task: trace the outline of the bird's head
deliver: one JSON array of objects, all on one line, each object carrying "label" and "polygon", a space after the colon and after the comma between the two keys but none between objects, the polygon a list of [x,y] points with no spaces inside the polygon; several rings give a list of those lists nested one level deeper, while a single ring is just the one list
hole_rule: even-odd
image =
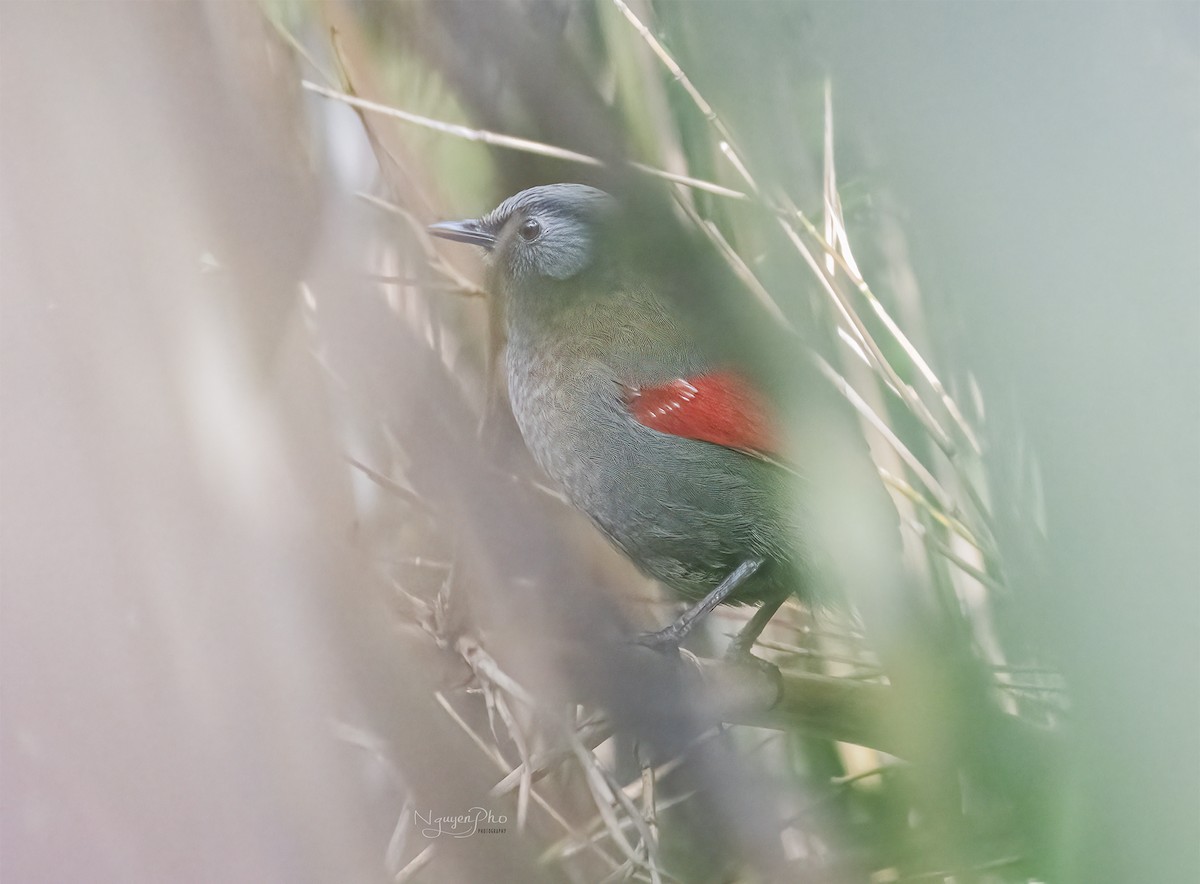
[{"label": "bird's head", "polygon": [[528,189],[509,198],[482,218],[430,225],[429,232],[438,237],[477,245],[485,250],[491,270],[506,293],[514,294],[573,279],[591,267],[616,214],[616,201],[605,192],[581,184],[553,184]]}]

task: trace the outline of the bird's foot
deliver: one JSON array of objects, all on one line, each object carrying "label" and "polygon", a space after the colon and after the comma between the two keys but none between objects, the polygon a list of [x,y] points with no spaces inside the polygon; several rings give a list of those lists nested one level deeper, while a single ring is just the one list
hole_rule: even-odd
[{"label": "bird's foot", "polygon": [[758,659],[752,654],[752,650],[756,643],[760,630],[752,629],[744,629],[732,637],[723,655],[724,662],[736,664],[740,663],[751,662]]},{"label": "bird's foot", "polygon": [[756,637],[751,637],[748,642],[740,635],[735,637],[728,646],[723,656],[723,661],[732,666],[745,667],[756,670],[765,674],[773,680],[778,680],[781,676],[777,666],[753,654],[752,649],[755,643]]},{"label": "bird's foot", "polygon": [[752,650],[763,631],[785,600],[786,596],[779,595],[764,602],[747,623],[731,640],[724,655],[725,662],[735,664],[740,663],[749,664],[761,669],[767,667],[777,670],[774,666],[754,656]]},{"label": "bird's foot", "polygon": [[673,625],[655,632],[643,633],[634,638],[631,643],[647,647],[671,658],[678,658],[682,637]]},{"label": "bird's foot", "polygon": [[759,671],[774,679],[780,678],[780,672],[777,666],[753,654],[749,647],[743,646],[735,642],[730,645],[723,656],[723,661],[732,666],[748,667]]}]

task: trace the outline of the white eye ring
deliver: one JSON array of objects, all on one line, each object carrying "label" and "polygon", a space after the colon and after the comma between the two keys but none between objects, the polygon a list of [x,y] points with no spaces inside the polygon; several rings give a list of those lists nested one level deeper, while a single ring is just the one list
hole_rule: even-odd
[{"label": "white eye ring", "polygon": [[521,224],[518,231],[521,238],[527,242],[531,242],[537,239],[541,235],[542,229],[540,222],[530,217]]}]

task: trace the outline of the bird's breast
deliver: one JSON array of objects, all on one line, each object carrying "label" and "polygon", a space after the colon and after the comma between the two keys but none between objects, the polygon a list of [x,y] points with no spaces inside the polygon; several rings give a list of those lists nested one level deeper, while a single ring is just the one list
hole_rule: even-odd
[{"label": "bird's breast", "polygon": [[524,347],[510,345],[507,358],[508,387],[514,415],[527,446],[537,462],[549,475],[564,485],[571,496],[587,494],[598,482],[597,470],[604,470],[608,454],[637,443],[628,436],[630,422],[623,413],[620,385],[612,371],[600,360],[578,352],[562,352],[556,348],[543,348],[535,353]]},{"label": "bird's breast", "polygon": [[540,467],[561,485],[570,499],[645,571],[687,595],[701,594],[749,556],[785,559],[787,525],[791,522],[774,491],[779,485],[771,466],[726,447],[656,431],[637,420],[628,407],[630,385],[606,359],[568,342],[533,349],[519,338],[511,343],[506,359],[511,404],[525,442]]}]

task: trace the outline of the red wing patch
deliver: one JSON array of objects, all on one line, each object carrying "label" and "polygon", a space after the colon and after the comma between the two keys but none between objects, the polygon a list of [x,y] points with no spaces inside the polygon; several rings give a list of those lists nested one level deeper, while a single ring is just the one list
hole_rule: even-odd
[{"label": "red wing patch", "polygon": [[626,387],[626,401],[632,415],[640,424],[662,433],[710,443],[730,448],[774,457],[782,454],[782,444],[772,409],[762,395],[743,377],[731,372],[714,372],[688,379],[678,379],[653,387]]}]

